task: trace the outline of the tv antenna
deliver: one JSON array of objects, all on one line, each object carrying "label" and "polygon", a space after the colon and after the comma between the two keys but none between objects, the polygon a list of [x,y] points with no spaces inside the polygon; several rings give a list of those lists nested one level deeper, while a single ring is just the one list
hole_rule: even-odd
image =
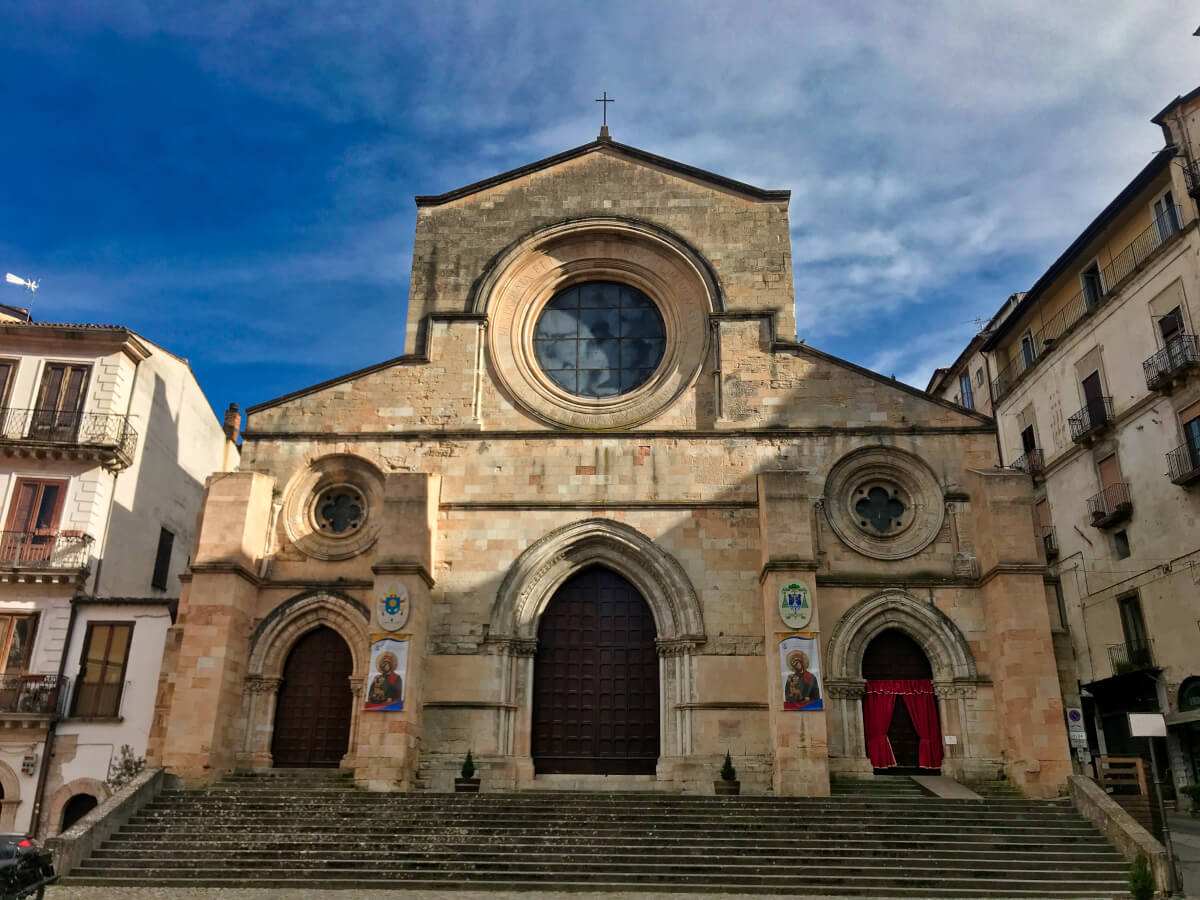
[{"label": "tv antenna", "polygon": [[28,292],[32,293],[38,290],[39,284],[39,280],[30,280],[24,279],[11,273],[6,273],[6,283],[19,285],[25,288]]}]

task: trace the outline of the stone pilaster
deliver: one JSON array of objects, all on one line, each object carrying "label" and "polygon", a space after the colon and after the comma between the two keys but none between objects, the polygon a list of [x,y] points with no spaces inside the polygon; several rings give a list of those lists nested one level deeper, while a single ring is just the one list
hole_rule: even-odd
[{"label": "stone pilaster", "polygon": [[763,609],[767,701],[774,754],[773,790],[778,796],[828,796],[830,791],[827,719],[824,710],[785,710],[783,703],[784,678],[779,651],[780,638],[791,631],[780,616],[779,603],[782,588],[794,582],[808,588],[814,616],[803,632],[813,634],[820,647],[820,604],[814,576],[817,564],[814,536],[814,492],[806,472],[769,472],[758,475],[758,492],[762,554],[761,593]]},{"label": "stone pilaster", "polygon": [[[426,691],[424,683],[434,565],[440,478],[420,473],[394,473],[386,476],[382,527],[379,541],[371,607],[373,634],[385,633],[378,623],[378,600],[395,587],[407,592],[411,609],[407,624],[394,634],[409,638],[407,670],[404,677],[403,711],[362,711],[351,746],[357,750],[353,761],[356,781],[372,790],[412,789],[417,773],[422,727],[422,705]],[[365,683],[369,684],[375,673],[367,671]],[[362,704],[361,686],[355,702]]]}]

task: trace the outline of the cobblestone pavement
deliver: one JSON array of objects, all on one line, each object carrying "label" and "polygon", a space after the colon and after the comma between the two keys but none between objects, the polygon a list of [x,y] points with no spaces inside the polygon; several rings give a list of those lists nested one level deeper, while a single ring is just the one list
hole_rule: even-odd
[{"label": "cobblestone pavement", "polygon": [[[161,888],[71,887],[50,887],[45,894],[46,900],[159,900],[316,900],[321,897],[328,897],[332,900],[427,900],[450,900],[531,900],[577,900],[591,896],[599,896],[611,900],[622,898],[640,900],[697,900],[697,894],[681,893],[614,892],[584,892],[437,891],[377,890],[313,891],[298,889],[274,890],[269,889]],[[840,900],[835,897],[755,894],[755,900],[826,900]],[[744,900],[745,894],[703,894],[704,900]]]}]

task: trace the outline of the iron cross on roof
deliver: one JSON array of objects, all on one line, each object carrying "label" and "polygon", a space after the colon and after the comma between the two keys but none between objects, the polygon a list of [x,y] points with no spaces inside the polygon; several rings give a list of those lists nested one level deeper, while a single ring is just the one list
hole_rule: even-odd
[{"label": "iron cross on roof", "polygon": [[602,128],[598,139],[607,139],[610,137],[608,129],[606,116],[607,112],[607,104],[616,101],[611,98],[607,98],[607,94],[605,90],[601,97],[594,101],[602,103]]}]

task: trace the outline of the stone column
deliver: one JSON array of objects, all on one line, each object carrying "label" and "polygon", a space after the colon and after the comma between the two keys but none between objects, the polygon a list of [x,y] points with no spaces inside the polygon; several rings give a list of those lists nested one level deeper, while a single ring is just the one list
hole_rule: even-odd
[{"label": "stone column", "polygon": [[779,651],[781,636],[792,631],[781,618],[779,604],[782,589],[794,583],[807,588],[813,608],[812,620],[802,630],[813,635],[820,648],[820,602],[814,578],[817,562],[814,535],[814,492],[806,472],[769,472],[758,475],[758,495],[762,554],[761,595],[764,620],[764,649],[770,729],[774,747],[773,790],[779,796],[829,796],[828,724],[826,711],[783,709],[784,676]]},{"label": "stone column", "polygon": [[274,478],[256,472],[220,473],[210,477],[193,556],[190,577],[182,592],[177,625],[180,631],[173,672],[168,674],[170,705],[161,721],[162,762],[168,771],[192,783],[211,783],[235,767],[239,751],[245,745],[243,707],[249,638],[258,600],[257,566],[263,555],[269,525]]},{"label": "stone column", "polygon": [[[421,473],[394,473],[386,476],[382,527],[379,540],[371,607],[373,634],[386,634],[379,622],[379,601],[394,588],[407,592],[410,606],[409,620],[394,636],[408,638],[408,663],[403,678],[403,711],[374,711],[359,709],[352,750],[356,782],[372,790],[411,790],[417,774],[421,733],[425,670],[433,582],[440,477]],[[375,673],[366,671],[365,683],[368,687]],[[355,697],[361,708],[362,697]]]},{"label": "stone column", "polygon": [[281,677],[246,676],[243,701],[245,726],[243,750],[238,759],[238,767],[256,769],[272,768],[271,742],[275,712]]}]

